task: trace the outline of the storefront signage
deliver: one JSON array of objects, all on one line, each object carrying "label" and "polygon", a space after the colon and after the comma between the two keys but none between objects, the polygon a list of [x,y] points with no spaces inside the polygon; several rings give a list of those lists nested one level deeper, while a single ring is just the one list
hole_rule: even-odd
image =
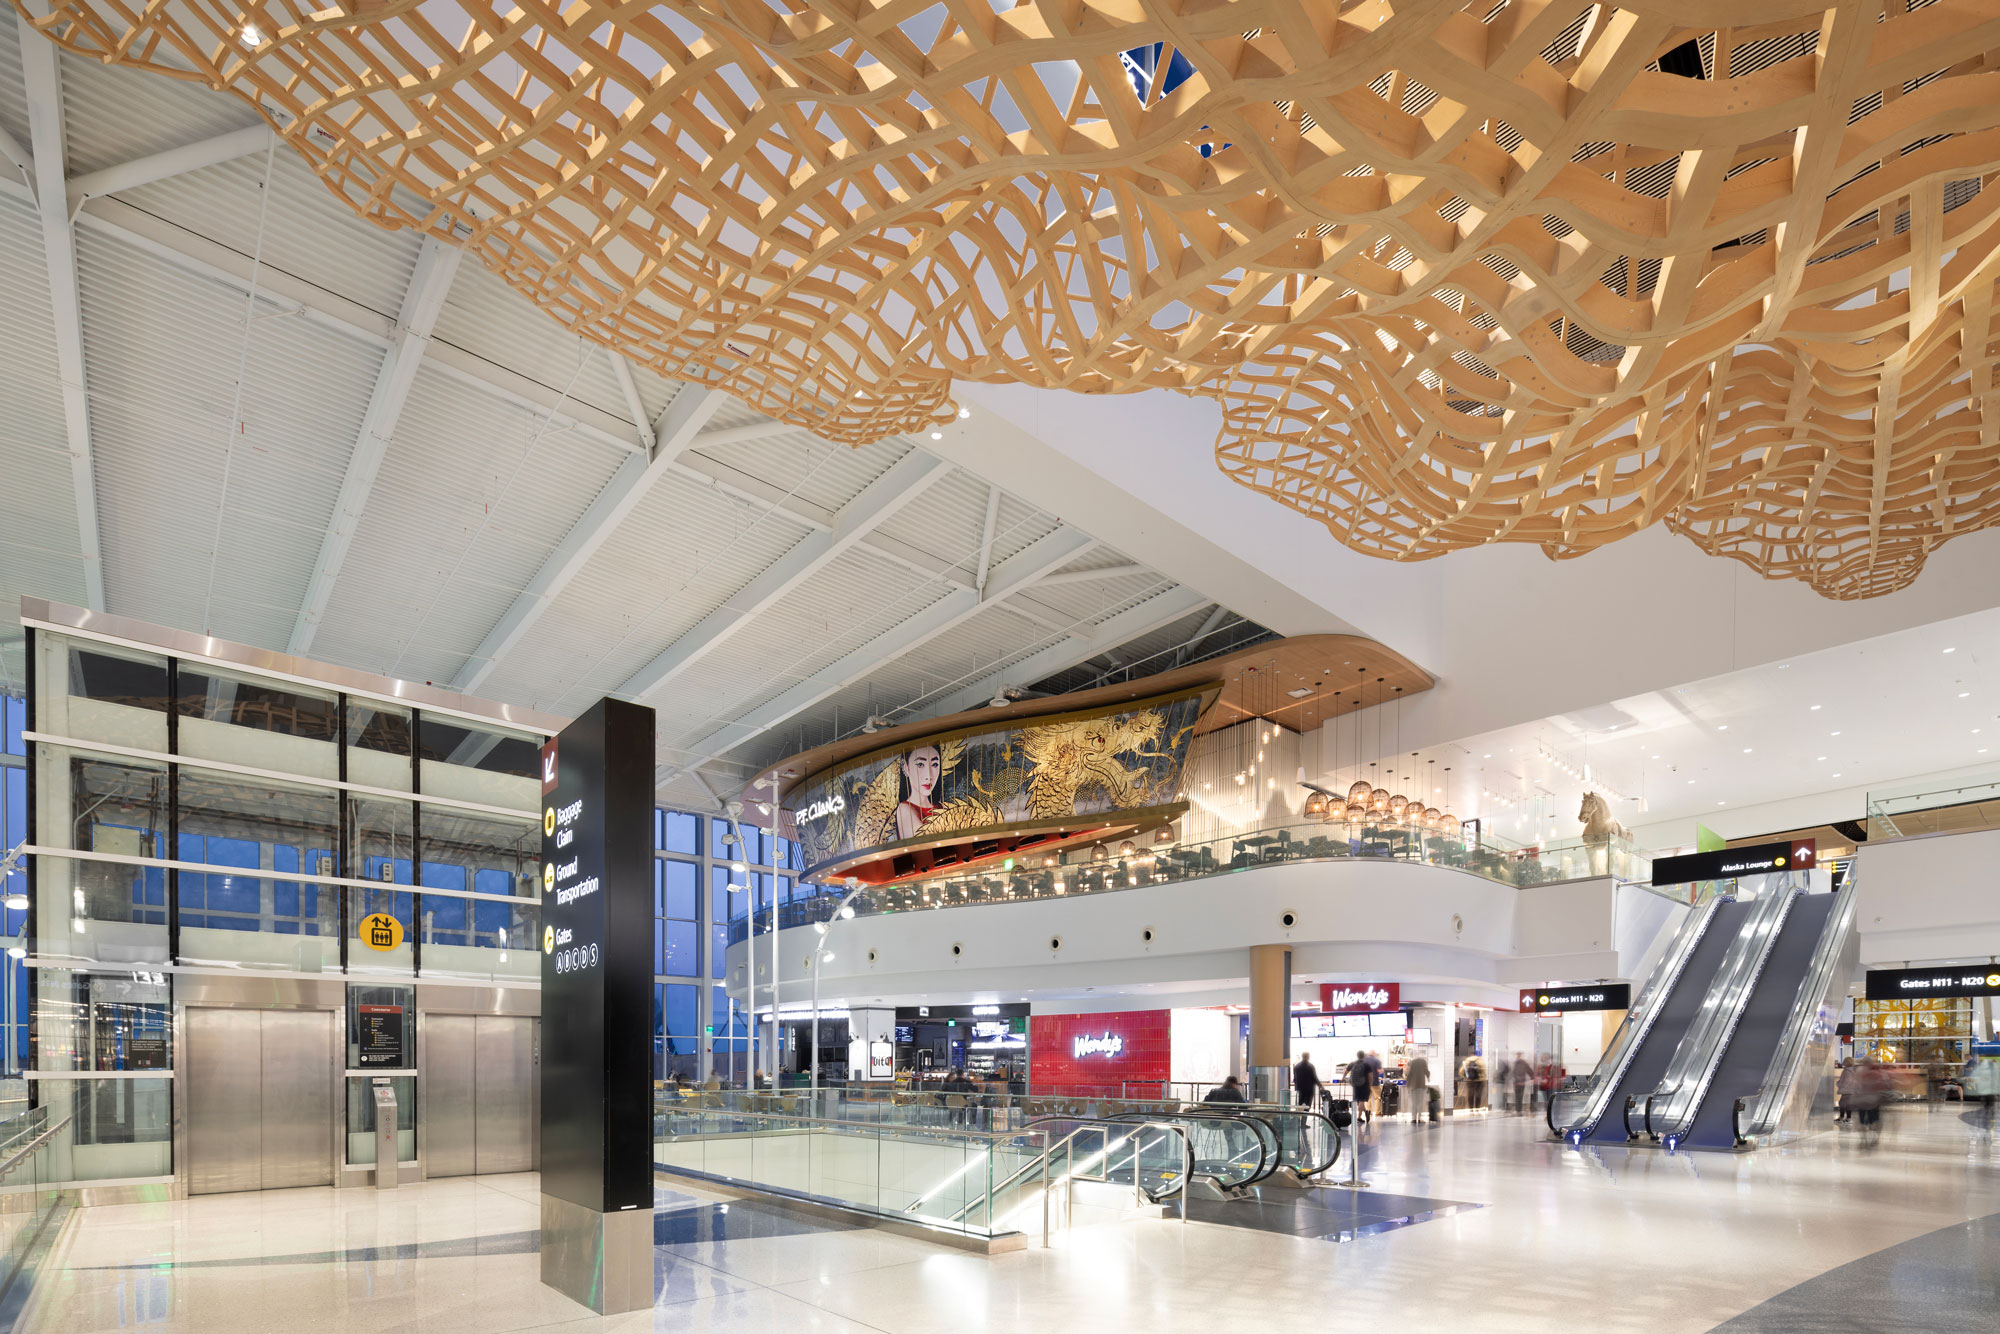
[{"label": "storefront signage", "polygon": [[1866,977],[1866,998],[1872,1001],[1915,998],[2000,996],[2000,965],[1988,964],[1980,965],[1951,965],[1942,967],[1868,970]]},{"label": "storefront signage", "polygon": [[409,1068],[409,1061],[404,1052],[405,1016],[403,1006],[358,1004],[356,1008],[357,1028],[358,1066],[391,1069]]},{"label": "storefront signage", "polygon": [[941,733],[849,759],[805,780],[783,798],[804,858],[800,879],[885,860],[887,851],[912,843],[936,848],[947,835],[956,843],[994,845],[983,857],[1004,851],[997,841],[1011,833],[1049,834],[1082,821],[1102,825],[1137,811],[1158,818],[1180,812],[1183,768],[1195,725],[1215,688],[1203,687],[1181,693],[1081,712]]},{"label": "storefront signage", "polygon": [[1124,1052],[1124,1041],[1121,1035],[1106,1033],[1099,1035],[1077,1035],[1073,1040],[1073,1057],[1080,1058],[1095,1056],[1115,1058]]},{"label": "storefront signage", "polygon": [[1550,987],[1520,990],[1519,996],[1520,1012],[1541,1014],[1588,1011],[1608,1011],[1629,1010],[1631,1001],[1630,983],[1601,983],[1581,986]]},{"label": "storefront signage", "polygon": [[1653,862],[1653,884],[1657,887],[1706,880],[1728,879],[1748,875],[1790,871],[1809,871],[1816,867],[1816,839],[1801,839],[1792,841],[1659,858]]},{"label": "storefront signage", "polygon": [[1322,1009],[1327,1014],[1376,1012],[1400,1009],[1399,984],[1382,982],[1359,983],[1324,983],[1320,986]]},{"label": "storefront signage", "polygon": [[653,710],[621,701],[601,699],[544,748],[541,875],[543,1040],[541,1144],[542,1193],[598,1213],[651,1208],[652,838],[655,738]]},{"label": "storefront signage", "polygon": [[371,913],[362,918],[357,929],[357,937],[367,947],[380,951],[391,951],[403,944],[404,932],[400,920],[388,913]]}]

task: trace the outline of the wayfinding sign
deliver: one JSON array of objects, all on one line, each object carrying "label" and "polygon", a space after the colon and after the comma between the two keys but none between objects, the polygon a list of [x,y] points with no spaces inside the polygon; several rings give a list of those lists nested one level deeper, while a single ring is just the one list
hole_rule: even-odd
[{"label": "wayfinding sign", "polygon": [[542,749],[542,1059],[541,1185],[542,1193],[598,1214],[650,1208],[653,1197],[651,1160],[652,884],[651,824],[655,754],[653,710],[608,698],[597,703]]},{"label": "wayfinding sign", "polygon": [[1816,865],[1816,839],[1800,839],[1784,842],[1659,858],[1654,860],[1652,882],[1656,887],[1706,880],[1730,879],[1747,875],[1812,870]]},{"label": "wayfinding sign", "polygon": [[1596,983],[1581,986],[1569,985],[1559,987],[1551,986],[1534,989],[1522,989],[1519,994],[1520,1012],[1543,1014],[1588,1011],[1629,1010],[1631,1001],[1630,983]]},{"label": "wayfinding sign", "polygon": [[1982,964],[1948,965],[1923,968],[1871,969],[1866,972],[1866,998],[1872,1001],[1914,998],[2000,996],[2000,964],[1988,963]]}]

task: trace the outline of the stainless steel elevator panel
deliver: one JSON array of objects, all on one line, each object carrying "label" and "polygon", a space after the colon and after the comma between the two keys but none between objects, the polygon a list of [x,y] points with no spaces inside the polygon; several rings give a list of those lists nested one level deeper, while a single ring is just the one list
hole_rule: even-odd
[{"label": "stainless steel elevator panel", "polygon": [[187,1013],[187,1176],[189,1193],[211,1193],[332,1184],[333,1178],[335,1015],[331,1011],[291,1011],[189,1007]]},{"label": "stainless steel elevator panel", "polygon": [[261,1185],[262,1064],[260,1019],[258,1011],[190,1007],[186,1012],[188,1105],[186,1111],[187,1180],[190,1193],[216,1193],[259,1189]]},{"label": "stainless steel elevator panel", "polygon": [[327,1011],[261,1011],[262,1069],[261,1185],[263,1189],[332,1185],[334,1178],[333,1147],[334,1087],[334,1016]]},{"label": "stainless steel elevator panel", "polygon": [[422,1150],[427,1178],[475,1174],[477,1170],[474,1135],[475,1095],[475,1018],[468,1015],[444,1015],[427,1013],[422,1037],[423,1077],[419,1106],[423,1124]]},{"label": "stainless steel elevator panel", "polygon": [[525,1172],[534,1167],[534,1020],[523,1017],[481,1015],[475,1018],[476,1048],[476,1107],[474,1119],[477,1171],[482,1174]]}]

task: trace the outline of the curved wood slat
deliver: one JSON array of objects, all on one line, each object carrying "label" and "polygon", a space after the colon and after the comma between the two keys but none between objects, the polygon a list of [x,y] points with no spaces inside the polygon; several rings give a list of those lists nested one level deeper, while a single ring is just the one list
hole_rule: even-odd
[{"label": "curved wood slat", "polygon": [[339,196],[376,223],[464,237],[482,261],[576,332],[833,439],[859,444],[950,417],[953,380],[1016,381],[1099,393],[1166,386],[1222,404],[1218,461],[1228,476],[1316,517],[1357,550],[1408,560],[1493,541],[1530,541],[1566,558],[1661,521],[1708,550],[1843,599],[1904,587],[1937,543],[2000,519],[2000,448],[1990,363],[2000,224],[2000,9],[1979,0],[1632,0],[1617,8],[1571,0],[1073,0],[693,0],[500,7],[476,0],[341,0],[333,7],[206,0],[68,0],[36,23],[71,51],[228,87],[258,106]]}]

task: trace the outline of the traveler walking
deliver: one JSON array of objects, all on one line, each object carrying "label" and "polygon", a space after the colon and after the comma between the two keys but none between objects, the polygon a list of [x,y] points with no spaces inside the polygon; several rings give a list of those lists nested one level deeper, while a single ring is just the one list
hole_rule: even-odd
[{"label": "traveler walking", "polygon": [[1365,1125],[1372,1121],[1373,1115],[1371,1105],[1377,1082],[1374,1067],[1365,1052],[1357,1051],[1355,1059],[1346,1067],[1345,1078],[1351,1092],[1355,1120],[1358,1125]]},{"label": "traveler walking", "polygon": [[1480,1109],[1486,1106],[1487,1078],[1486,1064],[1476,1052],[1467,1056],[1461,1064],[1459,1074],[1466,1084],[1466,1105],[1468,1109]]},{"label": "traveler walking", "polygon": [[1238,1077],[1231,1075],[1226,1077],[1222,1084],[1209,1092],[1203,1099],[1203,1103],[1233,1103],[1242,1104],[1248,1102],[1241,1090]]},{"label": "traveler walking", "polygon": [[1404,1094],[1412,1122],[1420,1124],[1428,1116],[1430,1074],[1427,1059],[1420,1054],[1412,1054],[1406,1058]]},{"label": "traveler walking", "polygon": [[1319,1095],[1320,1080],[1307,1052],[1302,1052],[1299,1062],[1293,1067],[1293,1084],[1298,1105],[1309,1108],[1315,1106]]},{"label": "traveler walking", "polygon": [[1849,1057],[1842,1060],[1836,1082],[1836,1124],[1849,1123],[1853,1121],[1854,1107],[1853,1098],[1858,1076],[1854,1058]]}]

